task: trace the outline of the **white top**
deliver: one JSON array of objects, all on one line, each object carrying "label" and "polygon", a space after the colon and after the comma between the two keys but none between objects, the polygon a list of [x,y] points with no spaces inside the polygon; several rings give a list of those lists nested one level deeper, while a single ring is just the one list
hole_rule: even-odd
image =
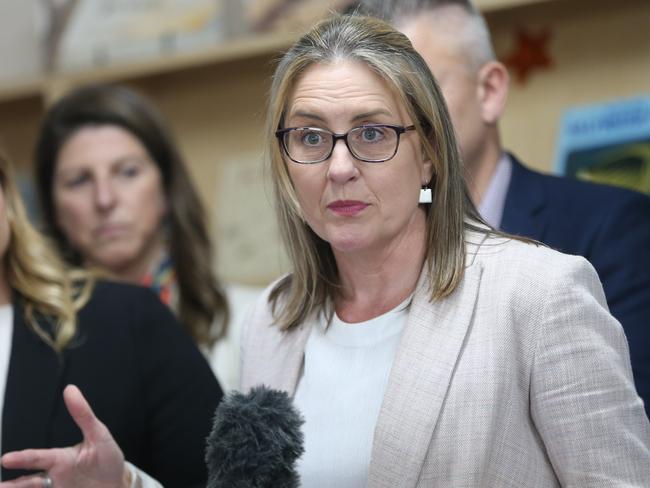
[{"label": "white top", "polygon": [[406,321],[411,297],[388,313],[367,321],[353,324],[345,323],[335,315],[329,328],[322,314],[318,323],[314,325],[305,349],[304,369],[295,394],[294,403],[304,416],[305,422],[302,429],[305,437],[305,452],[297,464],[302,488],[318,487],[355,488],[365,487],[368,473],[374,430],[391,368]]},{"label": "white top", "polygon": [[[11,349],[13,326],[13,307],[10,305],[0,305],[0,412],[2,412],[8,372]],[[0,446],[2,437],[2,422],[0,422]],[[0,473],[0,481],[1,479],[1,471]]]},{"label": "white top", "polygon": [[[12,305],[1,305],[0,308],[0,412],[4,412],[4,401],[11,351],[13,328],[13,309]],[[132,479],[131,488],[162,488],[161,484],[133,465],[127,462],[127,466],[130,470]],[[2,422],[0,417],[0,445],[2,445]],[[0,481],[2,479],[0,470]]]}]

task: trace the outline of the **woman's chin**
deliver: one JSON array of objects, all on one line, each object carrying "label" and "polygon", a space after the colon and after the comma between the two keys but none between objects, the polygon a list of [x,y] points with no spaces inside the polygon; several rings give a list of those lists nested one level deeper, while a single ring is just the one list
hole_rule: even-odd
[{"label": "woman's chin", "polygon": [[368,251],[372,248],[372,244],[370,240],[361,236],[355,236],[350,235],[346,236],[339,236],[336,238],[329,241],[332,248],[335,253],[346,254],[351,254]]}]

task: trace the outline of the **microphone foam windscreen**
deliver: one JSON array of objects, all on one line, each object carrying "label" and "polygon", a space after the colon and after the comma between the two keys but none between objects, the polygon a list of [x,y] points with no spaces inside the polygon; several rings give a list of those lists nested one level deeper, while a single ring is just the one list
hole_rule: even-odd
[{"label": "microphone foam windscreen", "polygon": [[236,392],[230,392],[216,409],[212,431],[207,439],[206,462],[208,469],[208,481],[207,488],[298,488],[300,479],[294,467],[295,461],[304,453],[303,436],[300,428],[304,421],[293,405],[287,393],[260,386],[254,388],[247,394]]}]

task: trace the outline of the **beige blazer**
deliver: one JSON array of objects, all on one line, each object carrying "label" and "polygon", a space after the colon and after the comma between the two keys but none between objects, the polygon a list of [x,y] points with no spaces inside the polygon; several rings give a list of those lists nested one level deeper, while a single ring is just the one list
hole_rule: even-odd
[{"label": "beige blazer", "polygon": [[[626,339],[619,323],[609,314],[599,279],[588,261],[522,242],[491,238],[480,243],[475,234],[468,239],[478,243],[469,245],[466,273],[458,289],[449,297],[431,304],[428,298],[426,276],[420,277],[391,373],[374,434],[367,487],[500,487],[650,487],[650,425],[633,384]],[[309,325],[284,333],[274,326],[266,299],[267,291],[255,307],[242,335],[242,389],[262,384],[294,393],[300,377]]]}]

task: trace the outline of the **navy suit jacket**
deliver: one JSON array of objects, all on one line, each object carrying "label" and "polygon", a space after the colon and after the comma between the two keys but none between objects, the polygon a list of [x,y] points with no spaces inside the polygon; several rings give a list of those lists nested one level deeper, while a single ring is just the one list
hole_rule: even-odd
[{"label": "navy suit jacket", "polygon": [[650,198],[640,193],[609,186],[588,183],[573,179],[541,174],[527,169],[511,155],[513,164],[511,179],[506,197],[501,229],[509,233],[532,238],[565,253],[584,256],[593,265],[601,279],[611,313],[621,322],[628,340],[635,383],[639,394],[645,401],[646,414],[650,412]]},{"label": "navy suit jacket", "polygon": [[[147,288],[130,285],[99,282],[90,300],[78,314],[78,334],[60,356],[26,325],[20,297],[14,297],[14,327],[2,418],[2,453],[29,448],[67,447],[82,441],[81,432],[69,415],[63,401],[62,391],[66,384],[76,384],[89,402],[96,416],[107,426],[128,460],[168,487],[205,487],[207,471],[204,459],[205,439],[211,428],[214,411],[222,396],[222,391],[207,362],[166,306]],[[2,480],[10,480],[23,473],[19,471],[2,469]]]}]

